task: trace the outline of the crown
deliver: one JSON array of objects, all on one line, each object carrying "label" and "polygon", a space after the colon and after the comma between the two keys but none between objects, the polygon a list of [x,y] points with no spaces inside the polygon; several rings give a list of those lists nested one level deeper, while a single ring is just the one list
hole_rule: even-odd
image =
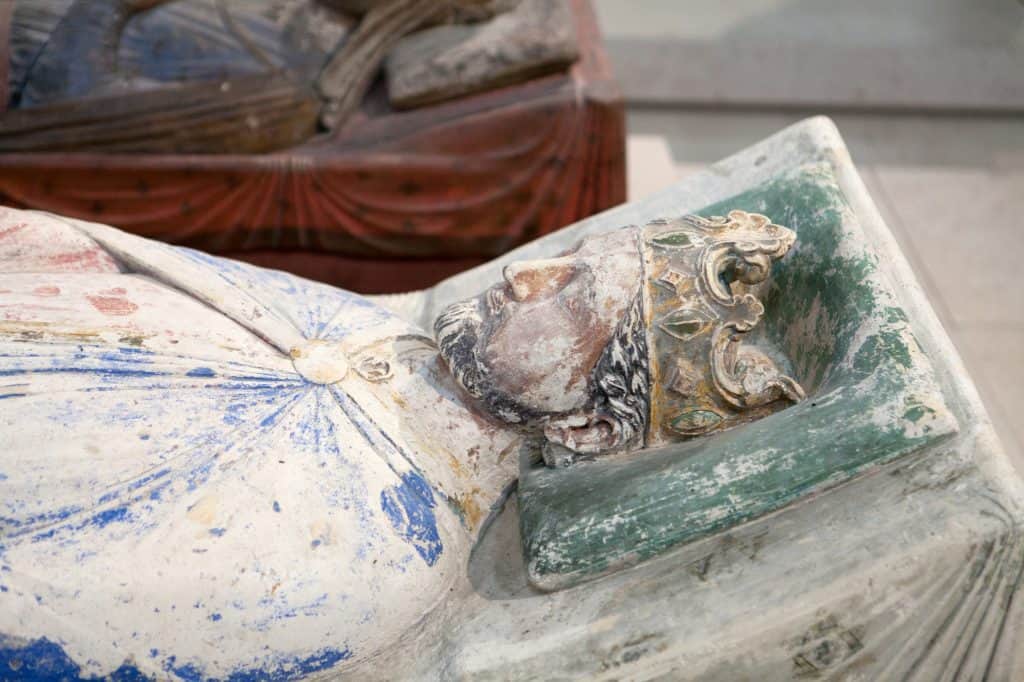
[{"label": "crown", "polygon": [[707,433],[758,418],[781,408],[783,399],[794,402],[804,399],[804,391],[794,379],[783,374],[768,352],[743,338],[759,324],[765,310],[761,297],[770,284],[772,263],[784,256],[795,242],[795,233],[762,215],[735,210],[724,217],[685,216],[680,219],[651,221],[642,231],[647,282],[648,347],[650,352],[651,394],[648,445]]}]

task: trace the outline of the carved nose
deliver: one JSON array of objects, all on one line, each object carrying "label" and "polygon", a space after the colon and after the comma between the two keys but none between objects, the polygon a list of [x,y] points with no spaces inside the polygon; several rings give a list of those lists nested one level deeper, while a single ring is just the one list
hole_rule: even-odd
[{"label": "carved nose", "polygon": [[504,267],[503,276],[510,286],[513,299],[519,301],[541,298],[557,293],[571,281],[576,272],[576,260],[570,256],[543,260],[516,262]]}]

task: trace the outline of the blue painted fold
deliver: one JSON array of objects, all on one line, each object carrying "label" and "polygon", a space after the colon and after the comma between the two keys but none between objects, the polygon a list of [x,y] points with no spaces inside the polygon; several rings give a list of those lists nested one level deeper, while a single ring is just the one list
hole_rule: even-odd
[{"label": "blue painted fold", "polygon": [[[165,674],[157,677],[144,674],[135,663],[127,661],[110,673],[100,676],[86,675],[78,664],[71,659],[60,645],[44,637],[21,645],[15,644],[13,639],[0,635],[0,680],[7,682],[96,682],[100,680],[107,682],[147,682],[158,679],[165,679]],[[348,649],[324,648],[308,656],[271,658],[265,665],[246,668],[237,668],[224,677],[209,676],[198,666],[192,663],[178,664],[175,656],[168,656],[163,663],[163,671],[185,682],[211,682],[218,679],[227,682],[287,682],[329,669],[352,657],[352,652]]]},{"label": "blue painted fold", "polygon": [[417,553],[429,567],[435,564],[444,549],[439,536],[434,511],[436,503],[432,490],[426,480],[417,472],[409,472],[402,476],[402,484],[386,488],[381,494],[381,507],[389,519],[393,528],[407,541],[412,544]]}]

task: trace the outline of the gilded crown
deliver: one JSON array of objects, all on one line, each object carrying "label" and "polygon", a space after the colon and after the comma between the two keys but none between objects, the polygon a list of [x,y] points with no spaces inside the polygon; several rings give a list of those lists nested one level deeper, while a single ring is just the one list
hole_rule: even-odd
[{"label": "gilded crown", "polygon": [[761,299],[770,284],[772,263],[784,257],[795,242],[795,233],[762,215],[735,210],[724,217],[685,216],[681,219],[653,221],[642,229],[648,285],[648,346],[651,358],[651,411],[647,438],[649,446],[680,437],[700,435],[764,416],[782,406],[783,399],[794,402],[804,399],[804,391],[794,379],[782,373],[777,362],[763,349],[744,341],[744,336],[758,325],[765,311]]}]

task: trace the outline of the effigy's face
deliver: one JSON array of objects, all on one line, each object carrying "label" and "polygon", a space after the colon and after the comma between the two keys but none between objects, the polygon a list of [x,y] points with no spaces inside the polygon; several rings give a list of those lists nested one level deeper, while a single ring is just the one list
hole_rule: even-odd
[{"label": "effigy's face", "polygon": [[631,301],[637,296],[642,273],[641,253],[638,243],[639,228],[628,228],[584,239],[574,248],[555,258],[514,262],[503,269],[503,280],[474,298],[451,306],[436,320],[435,329],[442,354],[462,387],[505,421],[521,423],[543,415],[562,414],[583,408],[591,398],[590,373]]},{"label": "effigy's face", "polygon": [[780,369],[777,350],[741,343],[743,336],[758,324],[765,310],[760,298],[770,281],[772,263],[786,255],[796,238],[793,232],[759,215],[734,210],[728,217],[707,219],[691,216],[673,221],[658,221],[584,239],[576,248],[553,259],[517,262],[505,267],[503,281],[474,298],[451,306],[434,323],[440,350],[457,381],[485,410],[507,422],[540,428],[548,441],[571,453],[594,453],[659,444],[714,432],[767,414],[804,396],[801,387]]}]

